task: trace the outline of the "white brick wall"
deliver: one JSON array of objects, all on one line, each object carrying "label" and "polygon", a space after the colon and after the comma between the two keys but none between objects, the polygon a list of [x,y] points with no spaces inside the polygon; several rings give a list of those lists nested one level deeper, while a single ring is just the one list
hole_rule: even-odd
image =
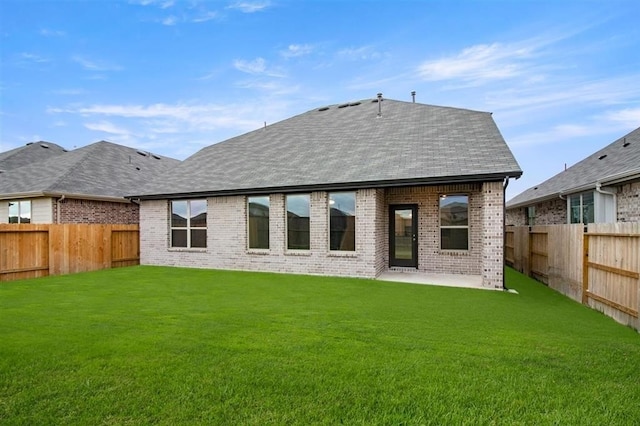
[{"label": "white brick wall", "polygon": [[[247,250],[247,227],[246,196],[231,196],[208,198],[207,249],[177,249],[169,247],[168,201],[142,201],[140,210],[141,264],[330,275],[374,278],[389,267],[388,220],[388,204],[418,204],[419,226],[419,270],[427,272],[482,275],[485,287],[502,287],[502,182],[494,183],[384,189],[365,189],[356,191],[356,252],[331,252],[328,248],[328,194],[324,192],[312,192],[310,198],[310,251],[286,250],[286,221],[285,198],[283,194],[270,194],[270,248],[266,250]],[[464,193],[469,194],[470,246],[468,251],[440,251],[439,246],[439,194]]]}]

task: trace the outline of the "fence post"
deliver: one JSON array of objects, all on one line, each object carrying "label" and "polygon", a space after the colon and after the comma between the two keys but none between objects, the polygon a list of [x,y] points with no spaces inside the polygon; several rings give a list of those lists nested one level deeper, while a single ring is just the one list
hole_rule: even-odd
[{"label": "fence post", "polygon": [[583,235],[583,259],[582,296],[582,303],[587,305],[588,299],[588,294],[589,268],[588,264],[589,258],[588,260],[589,250],[589,236],[586,232]]}]

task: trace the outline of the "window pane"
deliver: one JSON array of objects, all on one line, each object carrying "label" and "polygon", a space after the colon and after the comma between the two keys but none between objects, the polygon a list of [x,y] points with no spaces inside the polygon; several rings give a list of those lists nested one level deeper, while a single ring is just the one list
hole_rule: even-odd
[{"label": "window pane", "polygon": [[592,191],[588,193],[582,194],[582,223],[586,224],[595,222],[594,217],[594,196]]},{"label": "window pane", "polygon": [[9,215],[8,222],[11,223],[19,223],[19,202],[15,201],[16,202],[9,202]]},{"label": "window pane", "polygon": [[190,230],[191,242],[191,247],[198,248],[206,248],[206,229],[192,229]]},{"label": "window pane", "polygon": [[574,195],[569,197],[570,211],[570,223],[582,223],[581,205],[581,199],[580,195]]},{"label": "window pane", "polygon": [[468,196],[464,195],[460,195],[448,196],[444,195],[440,197],[440,226],[468,226]]},{"label": "window pane", "polygon": [[329,193],[329,199],[330,221],[330,250],[355,251],[355,203],[356,197],[354,192],[348,192],[346,193]]},{"label": "window pane", "polygon": [[310,249],[310,198],[308,194],[300,195],[287,195],[286,199],[287,213],[287,249]]},{"label": "window pane", "polygon": [[20,204],[20,223],[30,223],[31,219],[31,201],[22,201],[18,204]]},{"label": "window pane", "polygon": [[171,201],[172,210],[171,225],[173,227],[187,227],[188,207],[188,201]]},{"label": "window pane", "polygon": [[184,228],[179,230],[172,230],[171,233],[171,246],[174,247],[187,247],[187,232]]},{"label": "window pane", "polygon": [[191,200],[190,203],[190,227],[207,227],[207,222],[206,220],[207,216],[207,205],[206,200]]},{"label": "window pane", "polygon": [[269,196],[262,196],[260,197],[248,197],[249,222],[248,226],[249,230],[249,248],[269,249]]},{"label": "window pane", "polygon": [[468,250],[468,228],[441,228],[441,248],[444,250]]}]

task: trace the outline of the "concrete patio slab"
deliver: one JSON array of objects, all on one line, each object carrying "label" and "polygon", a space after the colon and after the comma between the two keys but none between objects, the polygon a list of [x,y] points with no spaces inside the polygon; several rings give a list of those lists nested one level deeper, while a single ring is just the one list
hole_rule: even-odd
[{"label": "concrete patio slab", "polygon": [[502,289],[487,288],[482,286],[482,276],[478,275],[441,274],[428,273],[417,271],[407,271],[387,270],[377,277],[378,280],[428,285],[432,285],[490,290],[495,290],[502,291]]}]

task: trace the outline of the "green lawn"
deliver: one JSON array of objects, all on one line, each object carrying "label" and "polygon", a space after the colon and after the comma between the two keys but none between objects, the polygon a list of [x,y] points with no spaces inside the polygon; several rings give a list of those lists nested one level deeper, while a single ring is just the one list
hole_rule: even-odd
[{"label": "green lawn", "polygon": [[507,284],[520,294],[350,279],[152,267],[132,267],[65,276],[0,284],[0,424],[46,425],[247,424],[406,424],[556,424],[631,425],[640,423],[640,334],[582,306],[511,270]]}]

